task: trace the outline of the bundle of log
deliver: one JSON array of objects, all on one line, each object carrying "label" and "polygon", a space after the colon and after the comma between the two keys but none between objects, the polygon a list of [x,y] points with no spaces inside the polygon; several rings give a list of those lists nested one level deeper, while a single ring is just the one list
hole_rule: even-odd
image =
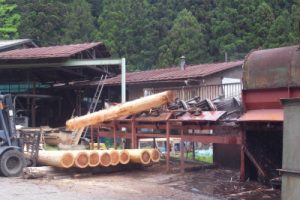
[{"label": "bundle of log", "polygon": [[160,158],[160,152],[156,149],[130,149],[126,150],[85,150],[63,151],[39,151],[38,162],[41,166],[42,165],[57,167],[62,168],[69,168],[74,167],[78,168],[97,167],[104,167],[115,166],[119,164],[125,165],[131,162],[133,163],[146,165],[150,163],[155,163],[159,162]]}]

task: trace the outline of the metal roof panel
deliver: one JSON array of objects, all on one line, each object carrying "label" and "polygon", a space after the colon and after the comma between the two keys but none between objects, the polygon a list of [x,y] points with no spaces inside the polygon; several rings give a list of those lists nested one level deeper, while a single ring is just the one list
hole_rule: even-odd
[{"label": "metal roof panel", "polygon": [[283,109],[262,109],[260,110],[250,110],[248,111],[239,118],[238,121],[243,122],[266,122],[270,121],[277,122],[283,122]]}]

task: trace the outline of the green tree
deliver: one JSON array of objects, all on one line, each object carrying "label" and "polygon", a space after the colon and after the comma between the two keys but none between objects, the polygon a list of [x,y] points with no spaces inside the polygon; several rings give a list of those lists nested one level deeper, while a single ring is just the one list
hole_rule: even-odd
[{"label": "green tree", "polygon": [[92,41],[94,37],[95,29],[93,19],[91,12],[91,7],[89,3],[85,0],[74,0],[69,6],[69,8],[65,18],[66,22],[65,21],[66,26],[63,31],[64,31],[64,35],[62,39],[63,44],[64,43],[74,43],[87,42]]},{"label": "green tree", "polygon": [[16,14],[16,5],[14,4],[7,4],[5,0],[0,0],[0,39],[13,39],[18,37],[18,33],[17,29],[19,25],[20,21],[20,16],[17,12]]},{"label": "green tree", "polygon": [[267,3],[263,2],[258,6],[258,7],[256,11],[254,12],[253,17],[253,21],[252,32],[254,33],[251,46],[254,48],[256,48],[263,45],[267,39],[269,31],[271,27],[274,22],[274,15],[272,11],[272,9]]},{"label": "green tree", "polygon": [[103,0],[103,10],[99,18],[99,31],[98,38],[103,41],[108,45],[115,56],[127,58],[129,69],[134,70],[138,68],[141,69],[145,69],[151,67],[154,58],[153,54],[154,48],[153,49],[152,33],[149,12],[149,3],[145,0]]},{"label": "green tree", "polygon": [[277,47],[290,45],[294,43],[293,38],[291,35],[292,28],[292,24],[290,24],[291,20],[291,17],[287,10],[282,13],[282,15],[278,16],[275,21],[270,28],[267,40],[265,44],[265,46],[269,48],[273,48]]},{"label": "green tree", "polygon": [[159,49],[160,53],[159,55],[158,66],[162,66],[166,67],[172,65],[176,65],[179,63],[179,59],[183,54],[187,59],[188,63],[198,63],[205,59],[206,53],[207,51],[203,37],[202,28],[190,11],[183,9],[178,15],[174,22],[173,26],[169,32],[163,43]]},{"label": "green tree", "polygon": [[67,12],[67,5],[64,1],[48,0],[40,0],[36,1],[28,0],[21,0],[17,1],[18,9],[21,14],[21,23],[18,29],[21,37],[34,39],[38,44],[43,45],[52,45],[61,43],[61,38],[63,34],[63,30],[65,26],[65,21],[64,19]]}]

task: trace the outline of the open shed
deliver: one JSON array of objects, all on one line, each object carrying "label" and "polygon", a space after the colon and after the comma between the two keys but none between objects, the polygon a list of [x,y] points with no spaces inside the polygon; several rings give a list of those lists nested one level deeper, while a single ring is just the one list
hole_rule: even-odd
[{"label": "open shed", "polygon": [[27,116],[29,121],[29,126],[40,126],[45,125],[56,126],[60,126],[64,125],[66,119],[70,118],[72,114],[79,115],[84,111],[80,108],[84,107],[84,100],[93,95],[93,91],[87,91],[74,89],[70,90],[63,90],[65,89],[56,90],[54,86],[59,85],[69,85],[76,81],[99,80],[102,75],[109,77],[115,76],[120,73],[121,59],[117,60],[109,59],[111,55],[103,43],[98,42],[92,43],[76,44],[57,46],[53,46],[37,48],[17,49],[0,53],[0,91],[3,93],[11,93],[16,97],[16,112],[18,116]]}]

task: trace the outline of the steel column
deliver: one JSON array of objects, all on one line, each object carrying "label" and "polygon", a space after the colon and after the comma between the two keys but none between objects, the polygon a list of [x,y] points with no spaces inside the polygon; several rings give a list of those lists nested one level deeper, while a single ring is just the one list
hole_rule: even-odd
[{"label": "steel column", "polygon": [[122,99],[122,103],[125,103],[126,101],[126,63],[125,58],[122,58],[121,61],[121,91]]},{"label": "steel column", "polygon": [[116,140],[117,139],[116,136],[116,123],[114,119],[113,124],[113,135],[114,145],[114,149],[118,148],[117,147]]},{"label": "steel column", "polygon": [[245,181],[246,177],[245,176],[245,155],[244,151],[245,147],[245,132],[243,131],[240,132],[241,138],[241,158],[240,163],[241,161],[240,166],[240,179],[241,181]]},{"label": "steel column", "polygon": [[166,148],[167,151],[166,156],[166,168],[167,172],[170,172],[170,123],[168,120],[166,123]]},{"label": "steel column", "polygon": [[184,147],[183,134],[183,130],[181,130],[181,134],[180,149],[180,173],[183,174],[184,172]]}]

